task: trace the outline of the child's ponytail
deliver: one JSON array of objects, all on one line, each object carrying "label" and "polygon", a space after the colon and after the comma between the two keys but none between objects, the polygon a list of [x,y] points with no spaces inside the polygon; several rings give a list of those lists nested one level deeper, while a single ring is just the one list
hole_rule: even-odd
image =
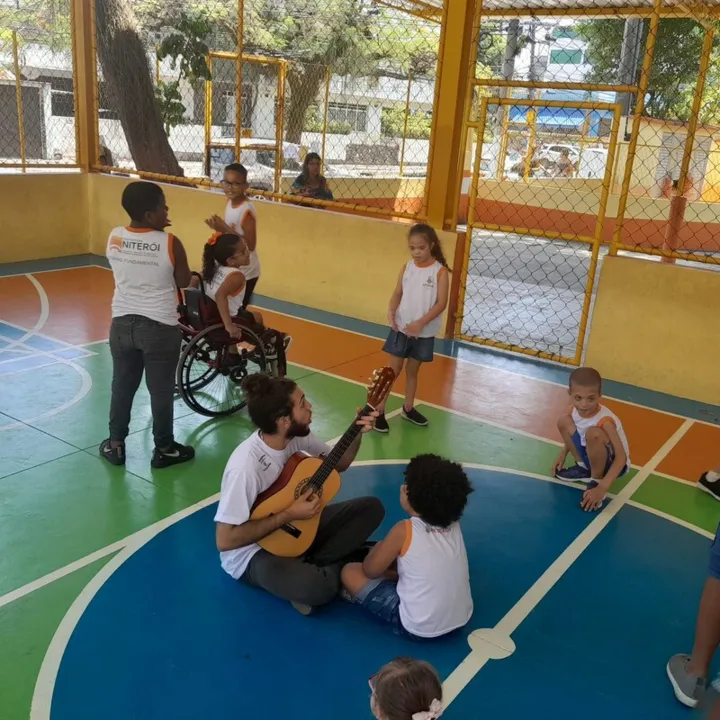
[{"label": "child's ponytail", "polygon": [[203,250],[202,265],[202,276],[205,283],[211,283],[215,275],[217,267],[226,264],[229,258],[235,254],[237,244],[242,241],[239,235],[227,233],[215,233],[210,238],[205,245]]},{"label": "child's ponytail", "polygon": [[409,236],[420,235],[425,237],[431,248],[431,256],[445,268],[448,272],[452,272],[445,257],[439,237],[434,228],[424,223],[419,223],[412,226]]}]

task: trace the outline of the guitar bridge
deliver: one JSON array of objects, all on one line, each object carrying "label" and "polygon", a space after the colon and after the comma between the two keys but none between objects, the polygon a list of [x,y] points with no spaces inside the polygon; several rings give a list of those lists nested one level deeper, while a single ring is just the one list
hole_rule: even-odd
[{"label": "guitar bridge", "polygon": [[289,524],[286,524],[282,526],[279,528],[296,539],[299,539],[302,533],[303,532],[294,526]]}]

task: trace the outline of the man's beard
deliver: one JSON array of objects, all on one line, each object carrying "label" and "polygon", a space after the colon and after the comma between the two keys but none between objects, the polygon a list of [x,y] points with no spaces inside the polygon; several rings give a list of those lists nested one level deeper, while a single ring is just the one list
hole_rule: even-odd
[{"label": "man's beard", "polygon": [[301,424],[293,419],[291,425],[288,430],[286,436],[288,440],[298,437],[305,437],[309,435],[310,431],[310,424]]}]

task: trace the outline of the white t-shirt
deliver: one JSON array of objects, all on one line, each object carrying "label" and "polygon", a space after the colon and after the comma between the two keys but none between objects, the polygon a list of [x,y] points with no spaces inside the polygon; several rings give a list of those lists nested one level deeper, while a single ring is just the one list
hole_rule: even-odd
[{"label": "white t-shirt", "polygon": [[[217,266],[212,281],[205,284],[205,294],[214,301],[216,301],[216,293],[225,280],[231,275],[236,273],[245,274],[239,269],[226,266]],[[245,292],[245,284],[234,294],[227,297],[230,315],[233,316],[237,315],[242,306]]]},{"label": "white t-shirt", "polygon": [[419,516],[406,520],[406,540],[401,554],[397,560],[398,581],[397,592],[400,599],[399,613],[403,627],[409,632],[420,637],[431,638],[443,635],[467,624],[473,612],[473,603],[470,584],[468,559],[460,526],[457,522],[445,529],[426,524]]},{"label": "white t-shirt", "polygon": [[174,236],[167,232],[119,227],[112,230],[108,239],[106,253],[114,276],[115,288],[112,304],[112,316],[141,315],[163,324],[174,326],[178,325],[177,298],[174,276]]},{"label": "white t-shirt", "polygon": [[[423,317],[437,303],[438,291],[438,281],[440,274],[447,271],[439,262],[433,261],[427,265],[421,266],[410,260],[405,267],[402,282],[402,297],[396,312],[396,322],[400,330],[404,333],[407,326]],[[429,322],[419,333],[420,338],[435,337],[438,333],[442,324],[442,314]]]},{"label": "white t-shirt", "polygon": [[[219,504],[215,517],[215,521],[237,526],[250,520],[251,509],[258,496],[272,485],[281,473],[287,460],[296,452],[304,452],[315,457],[328,454],[331,448],[311,433],[307,437],[293,438],[284,450],[278,451],[270,448],[263,440],[258,430],[238,446],[229,458],[223,474]],[[238,579],[242,576],[254,554],[261,548],[256,543],[233,550],[220,552],[220,558],[223,569],[234,578]]]},{"label": "white t-shirt", "polygon": [[571,416],[575,425],[583,447],[587,446],[586,436],[588,428],[595,427],[602,427],[607,424],[611,424],[615,427],[626,454],[626,464],[629,469],[631,465],[630,453],[628,440],[621,421],[617,415],[604,405],[599,405],[596,413],[590,417],[582,417],[573,405],[571,409]]},{"label": "white t-shirt", "polygon": [[[246,201],[237,207],[233,207],[231,201],[227,201],[224,219],[227,224],[233,227],[238,234],[244,239],[244,233],[242,228],[242,224],[245,216],[249,213],[256,217],[256,212],[252,202]],[[248,281],[259,277],[261,269],[257,249],[249,252],[250,260],[249,264],[243,267],[242,271]]]}]

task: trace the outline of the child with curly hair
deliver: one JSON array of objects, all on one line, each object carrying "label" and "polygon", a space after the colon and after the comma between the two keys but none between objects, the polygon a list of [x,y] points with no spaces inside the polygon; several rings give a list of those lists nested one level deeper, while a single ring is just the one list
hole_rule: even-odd
[{"label": "child with curly hair", "polygon": [[397,523],[383,540],[375,545],[362,563],[349,563],[343,568],[341,577],[346,596],[382,621],[391,624],[394,634],[417,639],[436,638],[466,625],[473,611],[467,554],[459,522],[473,488],[461,465],[433,454],[422,454],[411,460],[405,471],[405,481],[400,488],[400,504],[410,518]]}]

